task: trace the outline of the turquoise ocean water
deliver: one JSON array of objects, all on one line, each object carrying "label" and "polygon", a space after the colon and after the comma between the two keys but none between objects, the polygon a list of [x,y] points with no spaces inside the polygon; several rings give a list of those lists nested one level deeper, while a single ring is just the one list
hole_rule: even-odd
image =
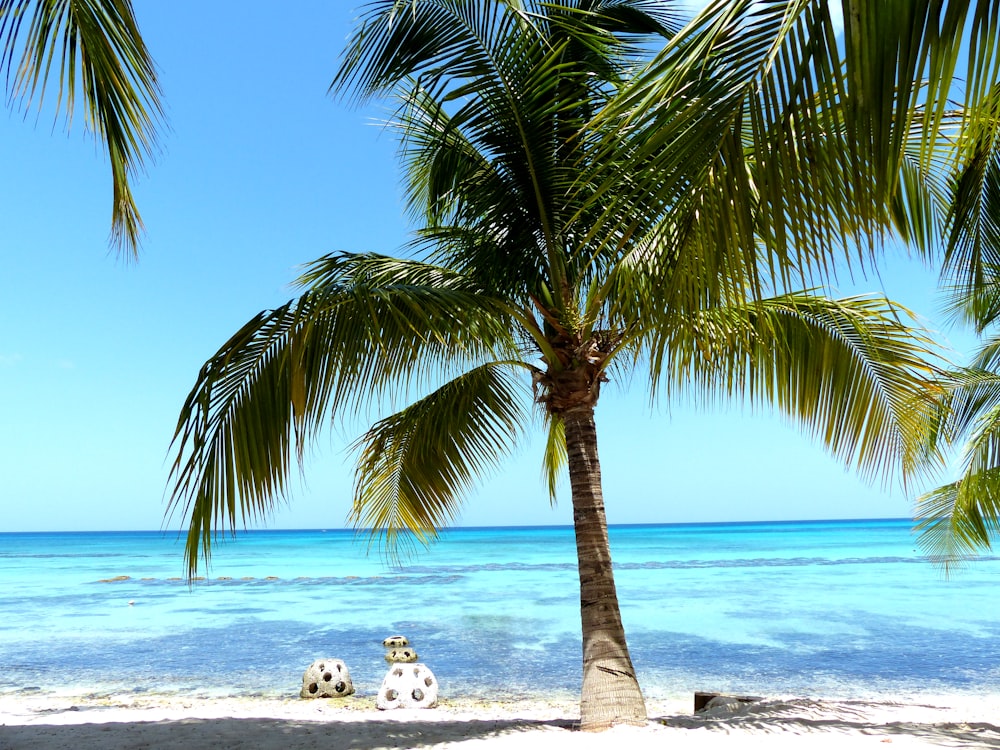
[{"label": "turquoise ocean water", "polygon": [[[170,532],[0,534],[0,692],[122,692],[209,695],[296,695],[304,668],[316,657],[345,659],[361,696],[374,694],[385,671],[381,639],[403,632],[437,676],[444,696],[513,699],[577,693],[580,680],[580,627],[573,533],[568,527],[451,529],[438,543],[398,567],[390,564],[348,531],[252,531],[217,546],[208,580],[190,587],[181,579],[183,542]],[[1000,557],[984,557],[948,580],[918,553],[907,520],[867,520],[787,523],[625,526],[610,529],[619,595],[633,659],[647,697],[669,699],[702,690],[837,697],[909,696],[929,693],[1000,692]]]}]

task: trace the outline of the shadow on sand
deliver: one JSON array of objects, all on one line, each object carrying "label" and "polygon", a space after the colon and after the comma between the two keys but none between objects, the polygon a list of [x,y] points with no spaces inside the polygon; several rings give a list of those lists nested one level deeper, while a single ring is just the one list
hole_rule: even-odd
[{"label": "shadow on sand", "polygon": [[[559,748],[575,734],[576,721],[568,719],[543,720],[522,718],[406,720],[373,718],[353,719],[194,718],[175,720],[91,723],[60,723],[62,710],[51,713],[53,723],[0,726],[0,750],[35,750],[39,748],[72,748],[78,750],[294,750],[298,748],[335,748],[339,750],[380,750],[384,748],[424,748],[437,745],[504,737],[497,747],[538,748]],[[633,749],[701,746],[708,732],[726,743],[725,747],[739,748],[749,737],[779,737],[776,747],[810,747],[810,738],[844,738],[844,746],[853,746],[848,739],[868,736],[888,743],[895,737],[916,740],[920,747],[963,748],[1000,748],[1000,725],[984,722],[935,721],[938,707],[843,701],[775,700],[748,704],[737,709],[712,713],[662,716],[652,719],[650,732],[637,745],[633,734],[628,741]],[[586,741],[580,747],[599,747]]]},{"label": "shadow on sand", "polygon": [[258,750],[262,748],[336,748],[340,750],[375,750],[383,748],[416,748],[448,742],[489,738],[501,734],[545,728],[572,729],[576,723],[568,720],[538,721],[523,719],[440,721],[312,721],[248,718],[190,719],[149,722],[29,725],[21,726],[0,726],[0,750],[36,750],[40,748],[72,748],[76,750],[132,750],[138,748],[152,748],[156,750],[195,750],[223,748],[227,750]]},{"label": "shadow on sand", "polygon": [[945,747],[1000,748],[1000,726],[983,722],[978,723],[919,721],[874,721],[871,717],[873,707],[889,712],[898,711],[904,714],[916,708],[929,716],[940,708],[928,705],[921,706],[873,703],[860,701],[812,701],[803,699],[790,701],[763,701],[746,704],[734,709],[695,715],[658,717],[655,721],[663,726],[681,729],[696,728],[729,732],[743,730],[757,734],[790,734],[806,736],[817,733],[832,734],[853,734],[893,736],[907,736]]}]

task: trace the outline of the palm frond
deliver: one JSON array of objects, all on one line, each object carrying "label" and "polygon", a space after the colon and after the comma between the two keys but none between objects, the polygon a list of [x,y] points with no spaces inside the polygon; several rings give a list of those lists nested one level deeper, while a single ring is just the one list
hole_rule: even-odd
[{"label": "palm frond", "polygon": [[404,397],[412,386],[496,359],[517,359],[509,314],[491,298],[474,292],[458,275],[421,263],[371,256],[333,255],[312,264],[302,278],[309,291],[279,308],[256,315],[205,364],[182,410],[171,449],[176,455],[171,469],[172,505],[191,517],[187,550],[188,570],[194,573],[201,550],[208,559],[212,529],[235,528],[238,517],[248,521],[268,513],[287,487],[294,451],[301,462],[303,448],[323,427],[328,418],[384,399]]},{"label": "palm frond", "polygon": [[364,17],[347,43],[340,67],[331,86],[332,91],[349,92],[363,100],[392,89],[401,81],[415,75],[426,88],[440,92],[452,80],[480,74],[495,67],[492,52],[503,47],[497,40],[509,39],[530,25],[527,15],[501,0],[487,0],[478,3],[458,2],[454,0],[375,0],[366,6]]},{"label": "palm frond", "polygon": [[917,501],[916,514],[919,545],[947,572],[984,550],[990,550],[992,540],[1000,530],[1000,371],[1000,339],[992,338],[984,343],[976,353],[970,366],[945,373],[938,380],[939,393],[937,399],[938,419],[932,432],[932,439],[943,444],[960,445],[962,453],[958,479],[924,494]]},{"label": "palm frond", "polygon": [[941,463],[927,437],[934,419],[938,352],[928,335],[905,323],[908,312],[880,297],[858,297],[834,300],[800,292],[702,313],[682,329],[678,328],[655,340],[654,349],[664,347],[671,355],[657,357],[665,363],[669,388],[692,392],[706,399],[739,396],[753,404],[766,402],[792,418],[846,464],[853,463],[864,477],[889,479],[901,468],[904,479]]},{"label": "palm frond", "polygon": [[30,106],[36,101],[40,109],[50,77],[58,75],[57,110],[65,110],[67,126],[75,114],[77,89],[82,91],[86,124],[106,146],[112,173],[113,194],[111,239],[115,248],[137,255],[143,227],[130,182],[156,147],[156,130],[163,118],[155,66],[138,30],[130,0],[0,0],[0,72],[6,75],[8,95]]},{"label": "palm frond", "polygon": [[514,376],[509,365],[490,363],[466,372],[411,405],[373,425],[354,445],[360,452],[355,478],[355,500],[351,520],[356,526],[384,540],[384,550],[397,555],[402,536],[426,543],[457,514],[462,498],[476,480],[487,476],[514,447],[531,413],[524,409],[528,392],[523,382]]},{"label": "palm frond", "polygon": [[[493,238],[489,245],[444,245],[440,250],[456,249],[443,261],[489,281],[487,287],[511,295],[510,278],[522,279],[521,298],[542,283],[561,292],[574,286],[580,276],[594,271],[589,258],[567,260],[566,249],[580,238],[578,207],[571,198],[580,175],[578,148],[582,129],[615,88],[640,48],[623,43],[621,36],[669,33],[669,14],[654,4],[634,1],[545,3],[499,2],[469,3],[450,0],[428,0],[418,3],[376,3],[371,6],[333,85],[364,97],[391,90],[402,103],[390,123],[404,134],[403,151],[412,205],[427,217],[426,237],[443,227],[460,227]],[[472,236],[466,231],[452,239]],[[573,300],[559,299],[567,307]]]},{"label": "palm frond", "polygon": [[[932,125],[922,107],[911,115],[910,130],[902,145],[904,152],[900,160],[898,184],[896,191],[890,196],[890,213],[894,228],[899,238],[906,244],[917,249],[924,258],[937,260],[943,235],[948,232],[951,192],[947,184],[954,180],[955,151],[951,140],[942,138],[935,141],[933,150],[925,153],[924,131]],[[964,115],[960,110],[951,110],[939,118],[939,127],[954,134]]]},{"label": "palm frond", "polygon": [[678,32],[686,19],[681,4],[659,0],[589,0],[578,4],[578,11],[588,14],[590,20],[600,23],[602,27],[612,33],[653,36],[669,37]]},{"label": "palm frond", "polygon": [[970,365],[970,369],[986,372],[996,372],[1000,371],[1000,336],[994,335],[983,340],[979,347],[974,353],[972,361]]},{"label": "palm frond", "polygon": [[536,169],[525,171],[521,154],[527,145],[477,130],[481,125],[501,132],[506,123],[485,114],[481,123],[469,122],[466,108],[449,117],[440,103],[420,88],[409,93],[393,122],[406,135],[401,146],[409,185],[408,196],[415,213],[421,213],[426,227],[419,233],[423,241],[433,247],[433,258],[475,279],[493,293],[515,299],[547,276],[545,246],[542,236],[547,208],[538,198],[550,192],[535,189],[546,179],[536,157]]},{"label": "palm frond", "polygon": [[625,160],[609,160],[596,199],[607,205],[604,220],[596,225],[595,236],[620,223],[613,206],[640,200],[669,225],[661,230],[673,250],[687,246],[705,258],[714,258],[719,277],[743,284],[757,266],[756,251],[763,249],[763,268],[777,289],[824,283],[853,247],[860,268],[870,265],[885,233],[894,227],[926,252],[935,245],[943,219],[942,184],[962,153],[1000,132],[991,87],[998,83],[995,39],[984,32],[995,27],[998,1],[987,0],[977,5],[976,93],[960,111],[950,102],[969,3],[898,0],[883,3],[843,2],[847,24],[844,46],[838,48],[835,25],[826,4],[807,0],[777,0],[765,3],[719,0],[708,5],[597,119],[610,131],[604,143],[608,152],[616,150],[623,130],[641,145]]},{"label": "palm frond", "polygon": [[981,366],[985,364],[993,364],[996,354],[994,341],[989,353],[980,350],[972,367],[959,369],[948,373],[940,379],[940,386],[943,390],[940,396],[944,407],[948,437],[951,441],[960,440],[980,430],[984,424],[989,425],[988,415],[997,413],[1000,408],[1000,377],[995,368]]},{"label": "palm frond", "polygon": [[1000,470],[994,469],[987,472],[966,476],[962,479],[935,489],[919,497],[915,508],[917,542],[935,564],[941,567],[947,573],[979,555],[992,549],[992,542],[1000,531]]},{"label": "palm frond", "polygon": [[[997,42],[1000,37],[1000,0],[949,0],[947,13],[958,20],[944,25],[941,37],[944,43],[938,54],[947,64],[964,68],[965,79],[963,110],[965,116],[962,141],[958,145],[964,154],[976,153],[982,143],[996,139],[999,127],[997,103],[998,89],[1000,85],[1000,46]],[[948,89],[950,81],[933,69],[928,76],[928,100],[942,100],[955,93]],[[958,34],[953,33],[960,25],[962,31]]]},{"label": "palm frond", "polygon": [[949,234],[942,274],[950,283],[954,309],[981,332],[995,320],[1000,308],[996,302],[997,270],[1000,266],[1000,85],[994,89],[992,100],[996,129],[986,135],[953,180],[949,213]]},{"label": "palm frond", "polygon": [[[674,248],[687,244],[696,253],[715,260],[715,276],[742,286],[758,267],[762,242],[768,271],[782,278],[782,286],[801,283],[809,267],[825,268],[831,256],[842,254],[845,236],[854,236],[870,217],[858,211],[840,133],[836,110],[825,104],[837,94],[829,88],[832,74],[805,75],[806,70],[832,71],[839,68],[833,26],[825,5],[812,2],[720,2],[712,3],[680,33],[598,118],[612,131],[606,138],[606,151],[613,152],[623,130],[637,147],[627,160],[612,161],[596,197],[610,205],[639,200],[666,222],[665,236],[687,238],[667,243]],[[617,221],[609,208],[605,218]],[[787,276],[797,269],[800,277]]]}]

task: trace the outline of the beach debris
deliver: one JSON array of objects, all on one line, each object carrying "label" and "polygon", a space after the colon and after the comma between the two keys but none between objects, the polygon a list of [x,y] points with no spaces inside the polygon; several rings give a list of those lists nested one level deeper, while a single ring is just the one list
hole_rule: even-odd
[{"label": "beach debris", "polygon": [[313,662],[304,672],[300,697],[305,698],[335,698],[349,696],[355,692],[348,668],[341,659],[321,659]]},{"label": "beach debris", "polygon": [[405,636],[398,635],[385,638],[382,646],[388,650],[384,658],[391,664],[376,697],[376,707],[381,710],[387,710],[401,708],[432,708],[437,705],[438,693],[438,683],[432,672],[425,664],[415,663],[418,657]]},{"label": "beach debris", "polygon": [[748,704],[760,701],[764,698],[757,696],[745,696],[727,695],[718,693],[696,692],[694,696],[694,713],[705,713],[710,715],[731,713],[739,710]]}]

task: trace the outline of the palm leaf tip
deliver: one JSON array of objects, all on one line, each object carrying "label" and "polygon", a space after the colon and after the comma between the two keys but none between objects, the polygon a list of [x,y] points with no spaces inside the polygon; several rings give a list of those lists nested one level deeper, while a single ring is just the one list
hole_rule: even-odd
[{"label": "palm leaf tip", "polygon": [[54,69],[59,72],[56,111],[63,111],[68,128],[75,114],[77,86],[82,90],[86,125],[105,146],[112,172],[113,192],[111,242],[118,249],[136,257],[144,227],[129,183],[156,148],[157,132],[164,120],[155,66],[139,30],[130,0],[0,0],[0,73],[5,73],[9,100],[21,100],[28,109],[35,101],[41,111],[45,90]]},{"label": "palm leaf tip", "polygon": [[546,445],[543,457],[543,476],[548,491],[550,506],[556,507],[558,490],[561,479],[565,476],[568,465],[568,457],[565,433],[565,424],[559,416],[546,411],[546,417],[548,425]]}]

